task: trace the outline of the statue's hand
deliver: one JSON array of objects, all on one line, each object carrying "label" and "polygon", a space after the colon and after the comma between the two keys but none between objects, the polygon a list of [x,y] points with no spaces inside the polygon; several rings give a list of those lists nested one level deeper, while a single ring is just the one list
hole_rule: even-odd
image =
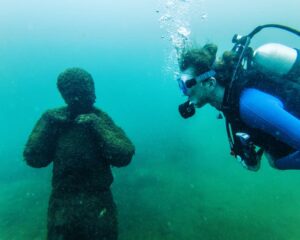
[{"label": "statue's hand", "polygon": [[50,124],[62,124],[68,122],[69,120],[68,112],[60,109],[55,109],[47,111],[45,115]]},{"label": "statue's hand", "polygon": [[76,117],[75,120],[76,123],[81,125],[88,126],[94,126],[98,123],[99,123],[100,120],[98,116],[94,113],[89,113],[91,114],[82,114]]}]

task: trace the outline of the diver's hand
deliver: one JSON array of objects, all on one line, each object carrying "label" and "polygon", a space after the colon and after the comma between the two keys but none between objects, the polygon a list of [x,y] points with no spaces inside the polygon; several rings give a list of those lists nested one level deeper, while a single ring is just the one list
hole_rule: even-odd
[{"label": "diver's hand", "polygon": [[48,122],[55,125],[60,124],[66,123],[69,119],[68,112],[61,109],[52,109],[54,110],[50,110],[45,113],[45,116]]},{"label": "diver's hand", "polygon": [[99,124],[100,119],[95,113],[92,113],[88,114],[82,114],[76,117],[75,120],[76,123],[81,125],[88,126],[95,126],[98,122]]}]

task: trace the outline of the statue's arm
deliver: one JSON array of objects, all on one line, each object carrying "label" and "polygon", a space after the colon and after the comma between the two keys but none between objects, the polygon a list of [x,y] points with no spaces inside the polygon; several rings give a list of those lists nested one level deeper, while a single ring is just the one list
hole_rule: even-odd
[{"label": "statue's arm", "polygon": [[51,163],[53,156],[56,139],[57,131],[52,121],[49,120],[49,112],[45,112],[41,117],[36,124],[31,133],[25,146],[24,152],[23,153],[24,159],[27,163],[29,165],[36,168],[46,167],[47,165]]},{"label": "statue's arm", "polygon": [[93,127],[99,140],[100,147],[101,147],[105,157],[111,165],[119,167],[125,166],[129,164],[135,152],[135,147],[131,141],[126,135],[124,131],[114,123],[112,119],[104,112],[101,112],[97,114],[98,116],[98,120],[94,122]]}]

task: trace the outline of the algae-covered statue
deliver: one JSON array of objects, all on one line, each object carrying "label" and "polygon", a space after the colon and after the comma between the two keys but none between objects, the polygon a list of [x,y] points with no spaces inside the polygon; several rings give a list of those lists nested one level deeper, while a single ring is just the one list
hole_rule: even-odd
[{"label": "algae-covered statue", "polygon": [[93,77],[81,68],[69,68],[58,76],[57,86],[67,106],[46,111],[36,124],[29,138],[24,151],[24,157],[28,165],[37,168],[45,167],[53,162],[52,192],[50,197],[48,211],[48,240],[73,240],[77,239],[86,240],[100,239],[113,240],[118,238],[116,209],[110,189],[113,179],[111,166],[121,167],[129,164],[135,151],[134,146],[125,134],[122,129],[115,125],[111,118],[104,112],[93,106],[96,98]]}]

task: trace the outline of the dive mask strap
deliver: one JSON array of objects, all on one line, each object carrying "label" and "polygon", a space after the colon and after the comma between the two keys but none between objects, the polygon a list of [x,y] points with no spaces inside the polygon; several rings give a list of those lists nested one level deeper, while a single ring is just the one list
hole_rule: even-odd
[{"label": "dive mask strap", "polygon": [[215,76],[216,74],[217,73],[213,70],[209,70],[211,71],[208,71],[196,77],[195,79],[197,82],[201,82],[207,79]]},{"label": "dive mask strap", "polygon": [[190,88],[194,86],[198,83],[203,82],[205,80],[215,76],[216,74],[217,73],[213,70],[211,70],[206,72],[202,74],[201,74],[196,77],[189,80],[185,81],[186,88]]}]

